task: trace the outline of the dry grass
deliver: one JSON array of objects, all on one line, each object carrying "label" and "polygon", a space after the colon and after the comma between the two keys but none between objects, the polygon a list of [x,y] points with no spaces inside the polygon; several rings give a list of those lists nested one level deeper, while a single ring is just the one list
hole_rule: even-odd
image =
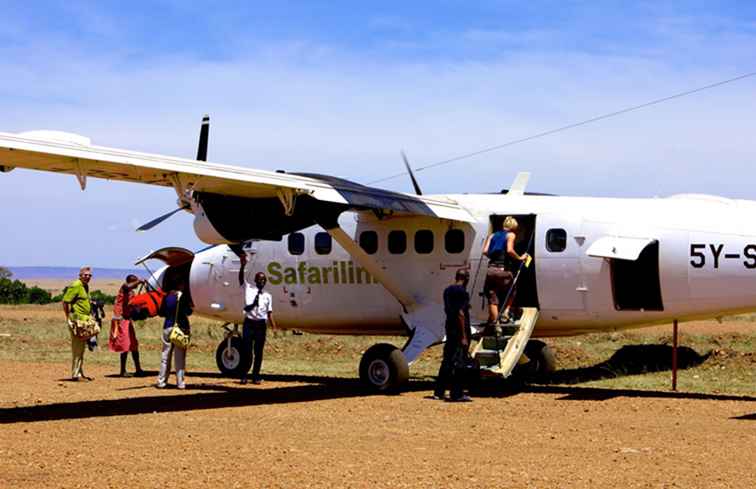
[{"label": "dry grass", "polygon": [[[659,348],[630,350],[624,349],[625,356],[613,357],[624,345],[670,345],[671,327],[622,333],[600,334],[547,340],[556,352],[561,371],[548,382],[620,389],[668,390],[670,383],[668,350],[661,349],[664,358],[650,358],[649,351],[659,352]],[[681,326],[681,345],[691,349],[688,353],[701,364],[693,362],[679,375],[679,389],[693,392],[754,394],[756,384],[756,322],[740,321],[720,323],[712,322]],[[265,369],[269,373],[323,375],[354,378],[363,351],[376,342],[388,342],[400,346],[405,338],[352,337],[321,335],[296,335],[283,331],[271,334],[266,348]],[[59,303],[45,306],[0,306],[0,360],[52,362],[66,364],[70,358],[69,339]],[[193,318],[193,345],[189,354],[189,368],[195,371],[216,371],[214,352],[224,334],[217,322]],[[137,328],[143,362],[148,369],[157,369],[159,358],[161,321],[153,318]],[[440,347],[425,352],[412,369],[413,376],[422,378],[435,375],[440,357]],[[99,337],[104,349],[87,355],[86,362],[118,368],[118,355],[107,351],[108,323]],[[627,357],[634,350],[635,359]]]}]

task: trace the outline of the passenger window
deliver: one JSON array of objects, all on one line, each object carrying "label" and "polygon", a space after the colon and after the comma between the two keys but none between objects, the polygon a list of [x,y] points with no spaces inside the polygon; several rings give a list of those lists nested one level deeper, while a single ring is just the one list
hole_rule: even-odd
[{"label": "passenger window", "polygon": [[406,232],[399,230],[394,230],[389,233],[388,238],[388,249],[391,254],[401,254],[405,252],[407,244],[406,241]]},{"label": "passenger window", "polygon": [[446,252],[452,254],[456,254],[460,253],[464,250],[465,244],[465,238],[464,231],[460,229],[452,229],[447,231],[445,235],[445,248]]},{"label": "passenger window", "polygon": [[359,244],[362,249],[368,254],[373,254],[377,252],[378,246],[378,237],[377,232],[373,231],[365,231],[360,234],[359,240]]},{"label": "passenger window", "polygon": [[415,233],[415,251],[419,254],[428,254],[432,252],[434,247],[434,236],[432,230],[420,230]]},{"label": "passenger window", "polygon": [[305,245],[305,238],[303,234],[298,232],[294,233],[291,233],[288,238],[288,250],[291,255],[299,255],[303,254]]},{"label": "passenger window", "polygon": [[546,234],[546,247],[548,251],[553,252],[561,252],[566,249],[567,239],[567,235],[565,229],[549,229]]},{"label": "passenger window", "polygon": [[314,245],[316,253],[320,255],[326,255],[330,253],[332,249],[332,239],[330,235],[326,232],[318,232],[315,236]]}]

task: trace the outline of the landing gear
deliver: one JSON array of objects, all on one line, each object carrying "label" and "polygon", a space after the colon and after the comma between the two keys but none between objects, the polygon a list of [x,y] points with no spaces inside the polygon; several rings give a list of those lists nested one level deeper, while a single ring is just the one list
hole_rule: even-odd
[{"label": "landing gear", "polygon": [[238,326],[235,325],[233,331],[225,327],[227,332],[225,338],[218,346],[216,350],[216,363],[221,373],[226,376],[233,377],[239,377],[249,369],[248,363],[244,358],[242,344],[242,340],[238,333]]},{"label": "landing gear", "polygon": [[364,353],[359,366],[360,378],[363,384],[372,390],[379,392],[393,392],[397,390],[409,379],[409,368],[406,360],[401,350],[390,344],[381,343],[372,346]]},{"label": "landing gear", "polygon": [[523,367],[523,373],[528,377],[542,377],[554,372],[557,368],[557,362],[553,350],[544,342],[537,340],[530,340],[525,347],[524,354],[530,360]]}]

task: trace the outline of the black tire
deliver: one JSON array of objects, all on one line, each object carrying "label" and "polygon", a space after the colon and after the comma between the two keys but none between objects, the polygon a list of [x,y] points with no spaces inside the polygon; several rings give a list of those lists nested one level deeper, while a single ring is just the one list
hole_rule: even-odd
[{"label": "black tire", "polygon": [[528,363],[523,366],[527,376],[537,378],[546,376],[556,371],[557,367],[556,359],[552,349],[545,343],[539,340],[530,340],[525,347],[524,353],[529,359]]},{"label": "black tire", "polygon": [[363,354],[359,368],[360,379],[367,388],[375,392],[396,392],[409,379],[409,367],[401,350],[390,344],[381,343],[372,346]]},{"label": "black tire", "polygon": [[244,373],[249,370],[249,362],[246,355],[243,351],[241,338],[237,336],[231,337],[230,351],[228,348],[228,339],[223,339],[216,349],[216,363],[221,374],[231,377],[239,377]]}]

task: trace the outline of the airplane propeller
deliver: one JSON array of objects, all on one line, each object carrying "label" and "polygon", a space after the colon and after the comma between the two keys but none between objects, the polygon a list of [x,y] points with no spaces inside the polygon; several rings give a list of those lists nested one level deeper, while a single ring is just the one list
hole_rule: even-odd
[{"label": "airplane propeller", "polygon": [[187,204],[156,218],[145,224],[136,229],[137,232],[142,232],[151,229],[164,221],[175,214],[183,210],[189,209],[191,206]]},{"label": "airplane propeller", "polygon": [[422,195],[422,192],[411,168],[405,153],[402,151],[401,153],[405,166],[410,177],[415,191],[417,195]]},{"label": "airplane propeller", "polygon": [[[200,133],[196,160],[201,161],[207,161],[208,144],[209,136],[209,128],[210,120],[209,115],[205,114],[203,117]],[[190,204],[187,203],[172,211],[160,216],[141,226],[135,231],[139,232],[143,232],[151,229],[182,210],[186,210],[190,208]]]}]

